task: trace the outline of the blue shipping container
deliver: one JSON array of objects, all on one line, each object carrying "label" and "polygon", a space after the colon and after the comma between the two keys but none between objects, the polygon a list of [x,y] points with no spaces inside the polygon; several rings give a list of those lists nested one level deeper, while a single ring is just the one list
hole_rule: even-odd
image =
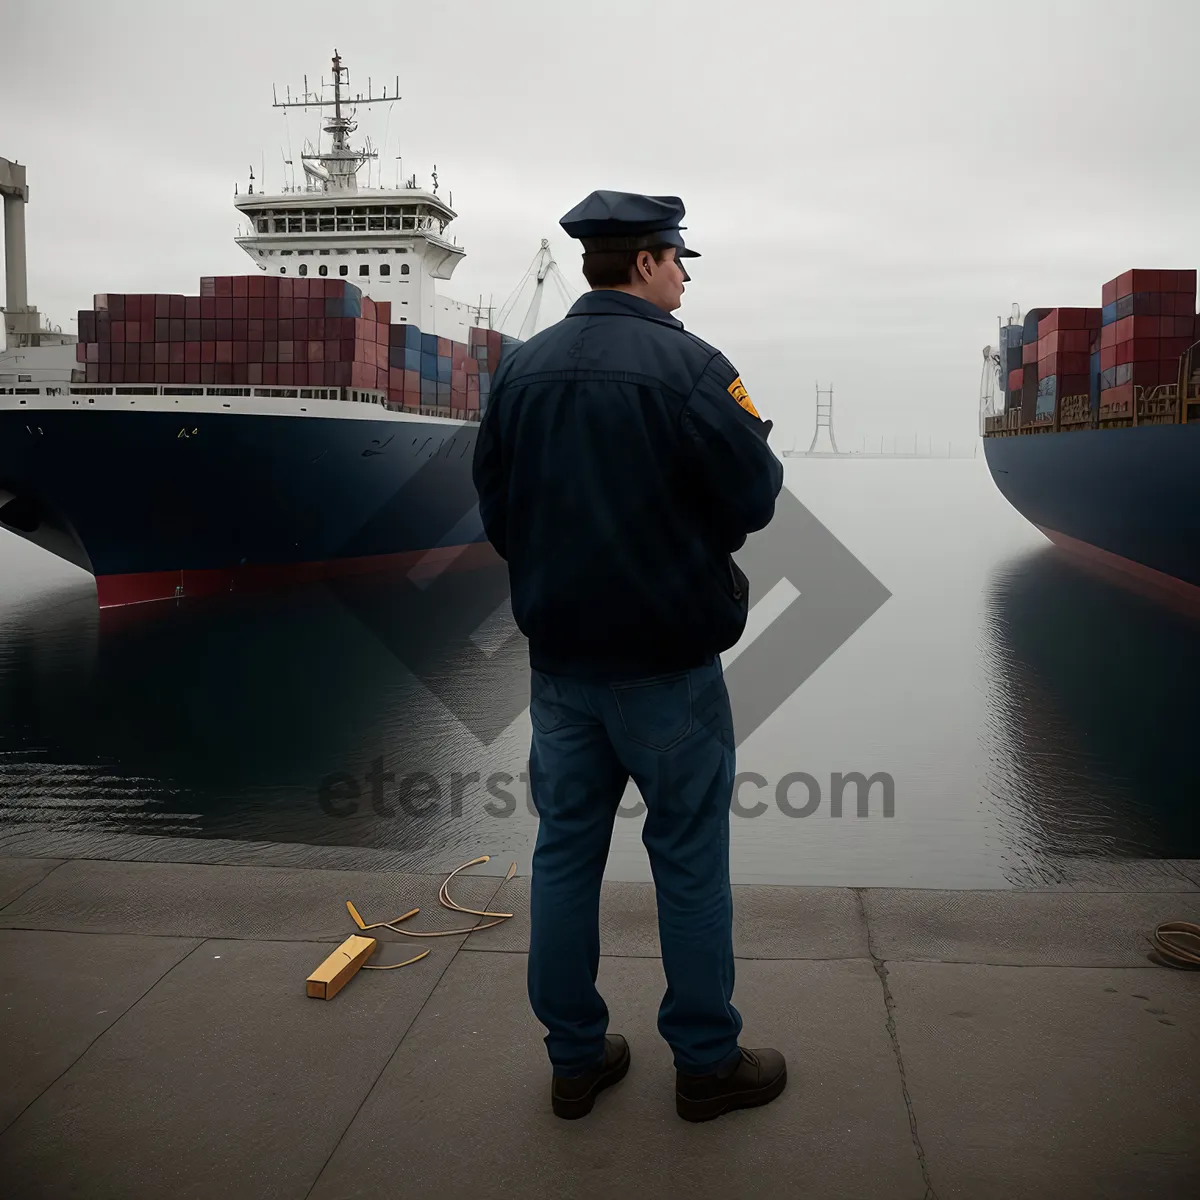
[{"label": "blue shipping container", "polygon": [[420,372],[421,368],[422,355],[419,348],[413,348],[410,346],[403,349],[403,364],[403,369]]},{"label": "blue shipping container", "polygon": [[440,383],[450,384],[451,380],[452,360],[449,358],[438,358],[436,361],[437,370],[436,377]]},{"label": "blue shipping container", "polygon": [[437,354],[437,338],[435,334],[424,333],[421,337],[421,348],[423,354],[431,355],[436,358]]},{"label": "blue shipping container", "polygon": [[1106,326],[1117,322],[1117,302],[1114,302],[1102,308],[1102,325]]},{"label": "blue shipping container", "polygon": [[435,355],[423,353],[420,356],[420,370],[422,379],[427,380],[436,381],[438,374],[438,361]]},{"label": "blue shipping container", "polygon": [[419,353],[422,347],[422,333],[416,325],[410,324],[406,326],[406,346],[411,349],[415,348]]}]

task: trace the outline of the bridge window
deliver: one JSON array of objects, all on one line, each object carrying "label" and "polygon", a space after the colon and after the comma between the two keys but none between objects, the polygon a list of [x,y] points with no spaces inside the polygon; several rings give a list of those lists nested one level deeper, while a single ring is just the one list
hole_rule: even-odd
[{"label": "bridge window", "polygon": [[384,220],[383,216],[371,216],[368,221],[368,228],[371,230],[382,230],[384,227]]},{"label": "bridge window", "polygon": [[369,276],[369,265],[365,263],[360,265],[359,270],[359,276]]},{"label": "bridge window", "polygon": [[267,233],[269,230],[269,225],[268,221],[264,219],[257,220],[257,229],[259,233]]},{"label": "bridge window", "polygon": [[379,269],[379,274],[382,276],[390,276],[390,264],[386,263],[382,263]]},{"label": "bridge window", "polygon": [[348,273],[348,266],[345,264],[341,264],[339,267],[339,276],[346,276]]},{"label": "bridge window", "polygon": [[280,268],[280,273],[281,275],[286,274],[287,268],[282,266]]},{"label": "bridge window", "polygon": [[335,231],[335,221],[333,217],[321,217],[319,220],[319,230],[322,232],[331,232]]},{"label": "bridge window", "polygon": [[326,264],[321,264],[318,268],[318,272],[320,276],[326,276],[328,273],[328,268]]},{"label": "bridge window", "polygon": [[307,276],[307,264],[299,264],[298,272],[300,276]]},{"label": "bridge window", "polygon": [[353,231],[353,222],[352,218],[339,216],[337,219],[337,231],[342,232],[349,232]]},{"label": "bridge window", "polygon": [[287,219],[283,217],[273,219],[273,231],[276,233],[287,233]]},{"label": "bridge window", "polygon": [[401,263],[400,266],[400,275],[408,275],[410,272],[410,268],[408,263]]}]

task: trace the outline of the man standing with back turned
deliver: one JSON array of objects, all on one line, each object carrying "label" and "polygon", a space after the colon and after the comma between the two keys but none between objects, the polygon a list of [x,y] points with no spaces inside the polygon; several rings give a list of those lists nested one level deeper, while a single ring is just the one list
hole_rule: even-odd
[{"label": "man standing with back turned", "polygon": [[607,1034],[608,1010],[597,990],[600,889],[618,804],[631,776],[648,807],[643,836],[656,886],[660,940],[667,985],[657,1026],[674,1053],[678,1115],[695,1122],[771,1101],[787,1084],[784,1057],[776,1051],[740,1049],[741,1016],[733,1006],[732,901],[729,880],[729,813],[735,769],[734,732],[719,654],[742,636],[748,611],[748,582],[730,554],[772,519],[783,468],[765,442],[772,423],[761,421],[732,364],[673,318],[688,278],[680,199],[597,190],[561,219],[562,228],[584,246],[583,273],[592,287],[560,322],[506,355],[497,371],[475,449],[474,474],[486,536],[509,565],[513,617],[528,640],[532,678],[530,784],[540,823],[533,860],[528,985],[532,1009],[547,1030],[553,1112],[569,1120],[590,1112],[597,1092],[623,1078],[631,1058],[624,1037]]}]

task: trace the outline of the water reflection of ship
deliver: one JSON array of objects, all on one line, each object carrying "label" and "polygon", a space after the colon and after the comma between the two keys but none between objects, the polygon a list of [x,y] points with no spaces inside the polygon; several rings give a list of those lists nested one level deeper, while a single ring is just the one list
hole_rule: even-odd
[{"label": "water reflection of ship", "polygon": [[233,596],[133,612],[76,605],[37,618],[15,614],[6,620],[7,661],[0,661],[0,809],[4,821],[89,830],[376,846],[416,853],[431,840],[470,842],[471,806],[449,830],[445,805],[415,816],[398,809],[386,820],[374,811],[367,783],[353,817],[333,818],[316,801],[321,780],[338,772],[364,781],[375,759],[399,778],[420,770],[440,779],[478,767],[482,749],[525,708],[529,688],[524,641],[503,618],[482,650],[476,632],[508,595],[504,569],[445,574],[433,595],[406,577],[366,577],[300,587],[281,595]]},{"label": "water reflection of ship", "polygon": [[1020,861],[1012,865],[1016,875],[1029,872],[1032,862],[1091,855],[1177,858],[1200,857],[1200,812],[1195,801],[1194,735],[1200,723],[1200,623],[1045,550],[1006,563],[994,573],[987,599],[987,660],[997,690],[992,698],[990,790],[1013,828],[1006,831]]}]

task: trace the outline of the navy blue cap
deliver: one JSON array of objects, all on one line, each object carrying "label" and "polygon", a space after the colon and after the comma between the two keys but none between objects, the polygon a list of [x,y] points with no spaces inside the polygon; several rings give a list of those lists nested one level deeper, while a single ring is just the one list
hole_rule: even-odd
[{"label": "navy blue cap", "polygon": [[685,207],[678,196],[652,196],[597,189],[561,218],[560,225],[569,236],[583,241],[586,249],[639,249],[659,245],[675,246],[678,257],[699,257],[698,252],[687,248],[681,233]]}]

